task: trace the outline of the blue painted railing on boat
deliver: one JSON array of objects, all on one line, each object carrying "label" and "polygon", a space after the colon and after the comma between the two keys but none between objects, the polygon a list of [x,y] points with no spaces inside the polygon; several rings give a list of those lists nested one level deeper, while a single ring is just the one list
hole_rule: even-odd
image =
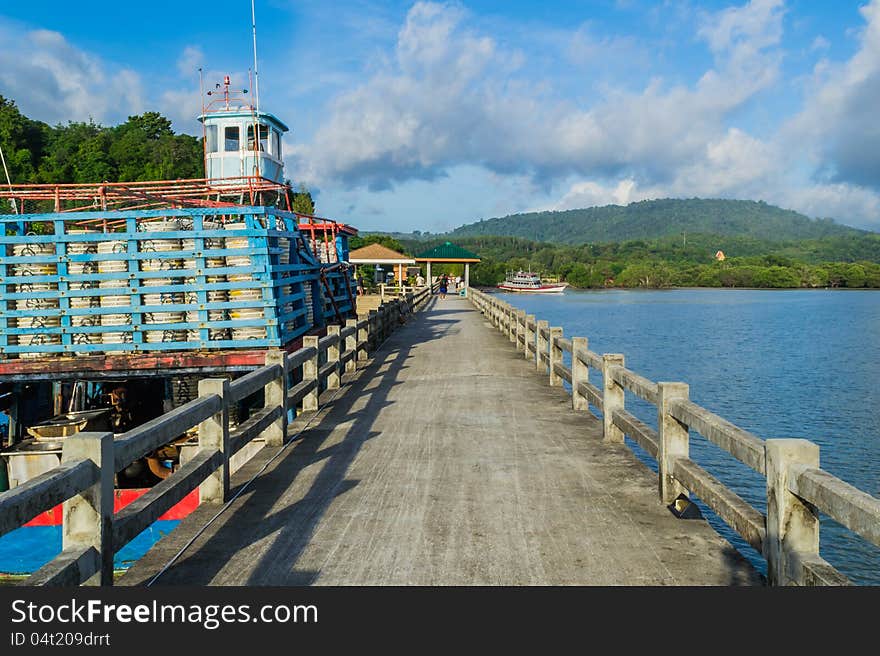
[{"label": "blue painted railing on boat", "polygon": [[[297,215],[268,207],[238,207],[12,215],[0,215],[0,354],[132,353],[141,351],[279,347],[338,316],[347,316],[353,309],[351,268],[344,262],[323,263],[316,256],[307,237],[297,228]],[[130,323],[107,322],[110,315],[130,317]],[[182,319],[168,323],[158,322],[170,313]],[[164,220],[163,231],[150,230],[159,220]],[[108,262],[117,262],[117,271],[106,272]],[[162,302],[146,305],[147,295]],[[175,241],[174,249],[155,248]],[[168,229],[169,222],[178,222],[180,229]]]}]

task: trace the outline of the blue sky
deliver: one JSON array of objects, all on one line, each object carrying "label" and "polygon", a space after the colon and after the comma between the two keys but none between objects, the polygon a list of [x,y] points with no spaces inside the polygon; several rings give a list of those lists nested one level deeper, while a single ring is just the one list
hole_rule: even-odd
[{"label": "blue sky", "polygon": [[[880,231],[880,0],[842,1],[772,0],[724,1],[656,0],[410,2],[257,0],[261,104],[293,127],[285,142],[287,175],[314,188],[319,212],[368,230],[443,231],[478,219],[523,211],[572,208],[664,197],[715,197],[756,199]],[[198,66],[210,82],[229,72],[244,87],[251,62],[250,0],[130,3],[91,1],[65,3],[33,0],[0,8],[0,94],[15,99],[26,115],[52,123],[89,119],[111,125],[134,113],[157,109],[173,119],[176,129],[198,134]]]}]

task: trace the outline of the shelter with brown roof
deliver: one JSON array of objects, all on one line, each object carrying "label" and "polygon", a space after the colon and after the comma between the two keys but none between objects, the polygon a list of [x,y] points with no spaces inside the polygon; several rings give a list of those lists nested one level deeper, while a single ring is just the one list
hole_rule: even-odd
[{"label": "shelter with brown roof", "polygon": [[395,272],[395,277],[398,283],[403,283],[406,279],[406,275],[407,265],[414,264],[416,260],[378,243],[374,243],[355,250],[351,251],[349,255],[349,262],[353,264],[374,265],[390,265]]}]

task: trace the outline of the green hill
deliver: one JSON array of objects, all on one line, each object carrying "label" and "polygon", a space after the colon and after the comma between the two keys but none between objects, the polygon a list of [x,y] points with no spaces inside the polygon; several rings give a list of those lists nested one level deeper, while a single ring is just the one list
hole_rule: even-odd
[{"label": "green hill", "polygon": [[815,219],[759,201],[711,199],[664,199],[638,202],[625,206],[613,205],[583,209],[519,214],[485,220],[459,227],[449,234],[454,238],[492,235],[517,237],[542,242],[572,244],[621,242],[633,240],[681,236],[685,233],[737,236],[769,241],[793,241],[862,235],[868,232],[846,226],[829,219]]}]

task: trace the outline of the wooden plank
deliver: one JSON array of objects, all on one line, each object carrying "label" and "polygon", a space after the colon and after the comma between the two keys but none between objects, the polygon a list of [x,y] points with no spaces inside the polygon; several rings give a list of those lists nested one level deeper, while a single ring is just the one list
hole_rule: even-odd
[{"label": "wooden plank", "polygon": [[325,351],[328,347],[334,345],[340,341],[339,332],[334,334],[329,334],[319,339],[318,344],[318,351],[321,352]]},{"label": "wooden plank", "polygon": [[573,357],[575,357],[588,366],[601,371],[603,365],[601,356],[589,350],[579,349],[573,353]]},{"label": "wooden plank", "polygon": [[83,459],[64,463],[53,469],[33,478],[18,486],[0,494],[0,537],[19,528],[37,515],[54,507],[91,486],[99,479],[98,469],[92,461]]},{"label": "wooden plank", "polygon": [[563,337],[558,337],[553,341],[555,341],[555,345],[563,351],[571,353],[572,349],[572,344],[571,340]]},{"label": "wooden plank", "polygon": [[657,404],[658,387],[655,383],[644,377],[624,367],[617,366],[611,367],[610,372],[612,379],[641,398],[655,405]]},{"label": "wooden plank", "polygon": [[204,450],[198,452],[195,456],[178,470],[118,512],[113,518],[113,551],[118,551],[198,486],[209,474],[217,469],[223,462],[223,454],[218,450]]},{"label": "wooden plank", "polygon": [[693,461],[685,458],[677,458],[673,464],[673,475],[679,482],[705,502],[710,508],[748,543],[760,553],[762,553],[766,532],[765,526],[766,520],[762,514]]},{"label": "wooden plank", "polygon": [[115,458],[115,471],[119,472],[131,463],[161,446],[166,444],[221,410],[222,402],[217,394],[203,397],[199,397],[169,412],[123,434],[114,444]]},{"label": "wooden plank", "polygon": [[618,428],[635,441],[656,460],[659,452],[659,440],[658,433],[633,415],[625,410],[617,410],[613,412],[612,421]]},{"label": "wooden plank", "polygon": [[670,403],[670,412],[674,418],[698,432],[711,442],[723,449],[745,464],[761,474],[766,474],[765,464],[764,441],[706,409],[688,400],[677,400]]},{"label": "wooden plank", "polygon": [[600,411],[603,411],[603,397],[601,392],[598,387],[589,382],[579,383],[578,390],[581,395],[587,398],[589,403],[595,407]]},{"label": "wooden plank", "polygon": [[100,556],[95,547],[75,547],[64,551],[28,577],[21,585],[27,586],[64,587],[73,587],[81,584],[97,573],[100,565]]},{"label": "wooden plank", "polygon": [[230,383],[229,390],[230,398],[230,402],[238,402],[262,389],[268,384],[280,376],[282,373],[281,367],[277,365],[269,365],[253,371]]},{"label": "wooden plank", "polygon": [[844,526],[876,545],[880,547],[880,500],[821,469],[795,466],[789,477],[788,485],[791,492],[819,509]]},{"label": "wooden plank", "polygon": [[313,379],[310,380],[302,381],[290,389],[288,396],[288,404],[291,408],[296,405],[310,392],[317,386],[317,380]]},{"label": "wooden plank", "polygon": [[318,375],[318,379],[322,380],[326,379],[329,375],[338,371],[338,367],[339,363],[337,361],[333,361],[326,364],[319,369]]},{"label": "wooden plank", "polygon": [[564,366],[561,362],[555,362],[553,365],[554,372],[560,377],[567,381],[567,382],[571,383],[572,379],[571,372],[569,368]]},{"label": "wooden plank", "polygon": [[234,454],[256,437],[263,433],[271,424],[281,416],[281,406],[275,406],[270,408],[262,408],[230,432],[230,454]]},{"label": "wooden plank", "polygon": [[78,377],[84,374],[97,378],[123,372],[127,375],[152,375],[157,371],[168,373],[181,371],[218,370],[239,370],[262,366],[265,358],[265,349],[230,352],[201,352],[189,351],[116,355],[78,355],[74,357],[51,357],[35,359],[18,359],[0,360],[0,379],[57,379],[60,375]]},{"label": "wooden plank", "polygon": [[302,365],[307,360],[317,354],[317,349],[314,347],[309,347],[307,348],[302,348],[292,353],[288,357],[288,367],[291,371]]},{"label": "wooden plank", "polygon": [[792,580],[799,581],[805,586],[851,586],[852,582],[829,563],[816,554],[795,551],[787,553],[788,575]]}]

